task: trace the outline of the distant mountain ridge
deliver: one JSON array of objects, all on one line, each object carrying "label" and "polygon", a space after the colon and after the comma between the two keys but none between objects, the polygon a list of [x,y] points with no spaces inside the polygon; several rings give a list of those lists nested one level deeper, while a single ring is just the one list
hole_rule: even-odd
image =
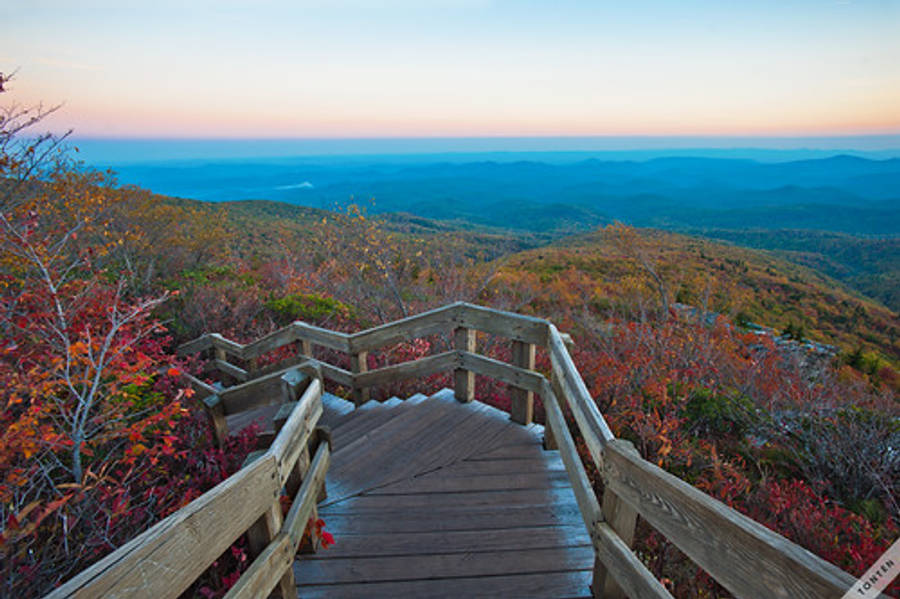
[{"label": "distant mountain ridge", "polygon": [[618,161],[591,159],[562,163],[522,160],[518,161],[426,162],[418,164],[366,161],[290,158],[248,161],[219,161],[125,165],[119,168],[121,181],[139,184],[162,194],[212,201],[266,199],[328,209],[353,201],[370,203],[375,212],[406,212],[428,218],[468,220],[480,224],[529,231],[571,233],[619,219],[639,226],[732,228],[746,222],[751,227],[830,230],[863,235],[900,235],[900,159],[877,160],[838,154],[829,158],[772,163],[741,159],[676,157]]}]

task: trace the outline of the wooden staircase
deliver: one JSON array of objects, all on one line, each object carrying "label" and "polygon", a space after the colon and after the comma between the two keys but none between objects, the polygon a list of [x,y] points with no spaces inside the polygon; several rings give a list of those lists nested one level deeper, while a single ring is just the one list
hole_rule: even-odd
[{"label": "wooden staircase", "polygon": [[427,398],[419,394],[405,401],[369,402],[349,414],[350,403],[332,396],[323,396],[324,412],[322,420],[332,425],[333,453],[327,479],[328,499],[319,506],[319,513],[338,540],[337,545],[296,562],[294,569],[300,597],[447,597],[472,596],[557,597],[588,596],[593,554],[590,539],[582,525],[575,498],[558,454],[542,450],[543,426],[523,427],[511,422],[508,414],[479,402],[460,404],[448,388]]},{"label": "wooden staircase", "polygon": [[[852,576],[643,459],[628,442],[615,438],[570,357],[567,337],[545,320],[459,303],[350,335],[296,322],[245,346],[211,333],[180,347],[182,353],[212,352],[209,364],[234,383],[222,388],[185,375],[205,407],[218,440],[254,421],[271,428],[259,436],[264,448],[236,474],[81,573],[49,595],[53,597],[177,597],[241,535],[247,534],[253,560],[227,597],[452,597],[672,597],[632,550],[637,517],[643,518],[737,597],[837,598],[856,586]],[[438,334],[449,340],[437,354],[368,371],[367,353],[399,342]],[[454,387],[431,395],[369,402],[371,388],[443,372],[453,374]],[[319,512],[338,541],[336,547],[295,560],[304,527]],[[478,402],[473,390],[476,373],[510,385],[510,414]],[[511,339],[511,364],[478,353],[477,332]],[[296,357],[260,368],[260,357],[295,343]],[[602,479],[604,492],[597,497],[581,460],[588,459]],[[532,422],[534,396],[540,396],[547,418],[546,427]],[[550,372],[535,371],[535,352],[539,348],[549,357]],[[353,403],[324,392],[326,382],[346,389]],[[585,458],[576,448],[576,437],[590,455]],[[292,506],[283,518],[281,505],[285,500]],[[334,354],[350,356],[339,366]]]}]

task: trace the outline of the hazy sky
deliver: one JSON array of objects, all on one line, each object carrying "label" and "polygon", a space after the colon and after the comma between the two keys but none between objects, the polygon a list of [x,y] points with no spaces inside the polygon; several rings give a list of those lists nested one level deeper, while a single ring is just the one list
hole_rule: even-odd
[{"label": "hazy sky", "polygon": [[52,124],[73,127],[80,136],[207,137],[306,137],[556,135],[844,135],[900,133],[900,0],[791,0],[739,2],[724,0],[636,1],[416,0],[170,1],[137,2],[5,0],[0,7],[0,71],[20,70],[4,101],[66,103]]}]

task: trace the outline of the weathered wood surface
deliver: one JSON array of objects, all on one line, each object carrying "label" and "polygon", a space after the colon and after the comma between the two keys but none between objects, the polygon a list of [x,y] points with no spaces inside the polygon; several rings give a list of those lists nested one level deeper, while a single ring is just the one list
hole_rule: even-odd
[{"label": "weathered wood surface", "polygon": [[467,352],[460,352],[462,367],[482,375],[487,376],[506,383],[520,389],[524,389],[530,392],[541,391],[543,378],[540,374],[491,358]]},{"label": "weathered wood surface", "polygon": [[369,385],[361,381],[361,376],[368,372],[368,352],[362,351],[351,354],[350,358],[352,375],[353,375],[352,384],[352,401],[357,407],[369,401],[370,397]]},{"label": "weathered wood surface", "polygon": [[314,345],[318,345],[346,353],[350,353],[349,335],[332,331],[297,321],[290,325],[293,329],[297,339],[309,341]]},{"label": "weathered wood surface", "polygon": [[563,462],[576,499],[579,505],[582,517],[587,529],[591,530],[602,518],[601,509],[596,496],[582,464],[573,439],[564,418],[556,396],[545,381],[545,386],[542,396],[544,400],[545,411],[550,424],[556,432],[556,440],[559,447],[559,454]]},{"label": "weathered wood surface", "polygon": [[[596,584],[608,572],[614,576],[619,588],[630,597],[643,599],[649,598],[671,599],[671,595],[662,584],[646,567],[628,546],[608,524],[601,522],[595,526],[595,547],[598,553],[597,563],[603,564],[605,570],[598,575],[595,563],[595,570],[592,584]],[[597,588],[593,596],[602,597],[607,597],[605,589]]]},{"label": "weathered wood surface", "polygon": [[249,377],[247,371],[222,359],[216,359],[214,362],[215,367],[220,371],[228,375],[241,382],[247,381]]},{"label": "weathered wood surface", "polygon": [[643,517],[737,597],[810,598],[841,597],[855,581],[853,577],[758,523],[729,508],[676,477],[639,458],[615,442],[607,445],[603,479],[619,497],[633,506]]},{"label": "weathered wood surface", "polygon": [[[284,599],[294,596],[294,579],[292,563],[308,521],[314,511],[319,490],[323,485],[330,458],[329,443],[321,443],[318,447],[307,474],[288,513],[283,522],[283,526],[259,554],[248,569],[226,595],[229,599],[265,597],[276,587]],[[279,506],[277,521],[281,522]]]},{"label": "weathered wood surface", "polygon": [[[510,391],[511,399],[511,419],[515,422],[527,425],[533,421],[534,409],[534,391],[515,387]],[[515,366],[527,372],[533,371],[535,367],[536,353],[536,348],[535,344],[518,341],[513,341],[512,361]]]},{"label": "weathered wood surface", "polygon": [[605,421],[572,360],[559,333],[554,325],[549,325],[548,348],[551,359],[554,377],[562,396],[557,398],[569,407],[576,421],[583,438],[597,466],[602,465],[602,451],[605,443],[615,438],[611,430]]},{"label": "weathered wood surface", "polygon": [[542,346],[547,346],[548,325],[549,323],[545,320],[465,303],[460,304],[456,319],[459,325],[510,339]]},{"label": "weathered wood surface", "polygon": [[[611,485],[607,485],[602,496],[602,511],[604,520],[611,530],[615,534],[625,547],[631,548],[633,546],[637,515],[636,510],[616,495]],[[612,571],[611,566],[598,557],[595,567],[595,574],[592,586],[595,596],[611,599],[625,599],[625,590],[619,583],[620,579],[631,580],[634,573],[628,573],[623,577],[621,572]],[[639,454],[629,442],[623,441],[615,441],[621,449],[640,459]]]},{"label": "weathered wood surface", "polygon": [[408,340],[445,332],[449,330],[454,316],[458,309],[456,305],[452,304],[443,307],[362,331],[351,335],[349,340],[351,353],[362,351],[369,351]]},{"label": "weathered wood surface", "polygon": [[269,451],[276,461],[281,485],[285,483],[292,467],[305,448],[323,410],[322,403],[320,399],[322,389],[320,379],[313,379],[302,396],[279,432]]},{"label": "weathered wood surface", "polygon": [[275,459],[269,456],[257,460],[207,493],[129,542],[52,593],[48,597],[108,597],[112,598],[151,597],[157,598],[176,597],[194,581],[234,540],[248,529],[276,498],[280,490]]},{"label": "weathered wood surface", "polygon": [[[473,596],[587,597],[594,552],[558,454],[541,451],[540,428],[521,426],[510,421],[508,415],[478,402],[459,403],[449,389],[423,402],[407,406],[380,406],[346,420],[333,430],[336,448],[328,475],[329,499],[318,509],[327,529],[335,534],[338,545],[297,562],[294,569],[300,597],[326,597],[449,596],[466,595],[469,588]],[[393,413],[397,415],[380,421],[374,430],[354,432],[356,440],[339,448],[343,431],[353,429],[355,419]],[[536,448],[539,453],[526,459],[469,459],[501,447]]]},{"label": "weathered wood surface", "polygon": [[[253,362],[259,354],[300,339],[305,354],[311,354],[313,343],[350,354],[353,372],[322,363],[324,377],[352,388],[360,409],[356,419],[343,413],[332,416],[347,442],[337,441],[336,491],[327,506],[335,532],[363,535],[467,532],[482,527],[515,528],[525,517],[537,527],[567,522],[574,513],[588,525],[597,555],[595,593],[607,597],[668,595],[629,549],[638,512],[737,596],[839,596],[853,582],[852,577],[627,451],[616,441],[569,355],[572,340],[546,321],[458,302],[434,311],[347,336],[297,322],[246,346],[209,334],[178,348],[183,353],[214,349],[220,368],[239,379],[244,371],[224,361],[230,355]],[[562,459],[537,477],[530,469],[546,455],[538,444],[516,438],[513,432],[492,428],[486,407],[477,403],[447,430],[451,406],[467,407],[453,402],[418,411],[419,405],[366,405],[367,388],[405,378],[424,376],[444,370],[455,371],[456,395],[464,402],[472,398],[475,372],[513,385],[513,420],[530,422],[533,392],[554,396],[548,405],[548,430],[532,425],[517,428],[528,435],[545,433],[548,448],[560,443]],[[454,350],[417,361],[366,372],[364,352],[404,340],[456,329]],[[389,594],[410,591],[429,596],[428,583],[393,579],[368,583],[329,583],[312,578],[306,589],[313,596],[342,587],[345,596]],[[591,492],[561,412],[567,406],[571,411],[580,434],[608,484],[601,510]],[[513,366],[475,354],[475,330],[514,340]],[[243,399],[231,389],[219,392],[218,419],[233,405],[256,406],[272,401],[270,393],[260,391],[255,399]],[[533,371],[535,345],[546,347],[552,366],[552,384]],[[452,556],[422,561],[422,572],[455,562]],[[504,495],[508,503],[502,510],[491,504],[492,495]],[[370,456],[378,456],[387,468],[369,468]],[[574,493],[563,484],[561,465],[574,485]],[[391,530],[383,530],[374,515],[391,522]],[[478,576],[453,575],[453,580],[481,580]],[[491,578],[502,581],[507,575],[497,572]],[[216,390],[201,384],[205,396]]]},{"label": "weathered wood surface", "polygon": [[[457,577],[450,579],[412,580],[393,582],[347,584],[338,586],[332,585],[309,585],[300,587],[300,596],[304,599],[340,597],[344,599],[367,599],[413,597],[420,599],[446,599],[450,597],[513,597],[517,599],[546,599],[550,597],[561,597],[574,598],[585,595],[584,590],[590,575],[587,571],[578,570],[566,572],[543,572],[536,574],[518,574],[506,576],[478,577]],[[339,587],[339,594],[335,594]]]},{"label": "weathered wood surface", "polygon": [[[458,401],[465,403],[472,401],[474,399],[475,387],[475,372],[470,369],[458,368],[454,370],[454,386],[455,396]],[[476,330],[459,327],[454,330],[454,348],[462,355],[465,353],[473,354],[476,350]]]},{"label": "weathered wood surface", "polygon": [[384,367],[355,375],[355,384],[360,387],[373,387],[396,381],[429,376],[435,373],[449,370],[458,364],[459,357],[456,351],[451,350],[446,352],[421,358],[417,360]]}]

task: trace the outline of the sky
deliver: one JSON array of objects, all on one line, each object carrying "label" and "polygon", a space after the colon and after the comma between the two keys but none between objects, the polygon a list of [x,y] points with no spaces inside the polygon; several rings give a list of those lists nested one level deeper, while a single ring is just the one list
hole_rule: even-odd
[{"label": "sky", "polygon": [[311,0],[238,2],[226,0],[80,1],[4,1],[0,7],[0,72],[18,71],[1,103],[63,105],[46,124],[58,130],[72,127],[81,138],[342,138],[610,136],[832,137],[900,134],[900,0],[790,0],[742,2],[723,0],[543,1],[521,0]]}]

